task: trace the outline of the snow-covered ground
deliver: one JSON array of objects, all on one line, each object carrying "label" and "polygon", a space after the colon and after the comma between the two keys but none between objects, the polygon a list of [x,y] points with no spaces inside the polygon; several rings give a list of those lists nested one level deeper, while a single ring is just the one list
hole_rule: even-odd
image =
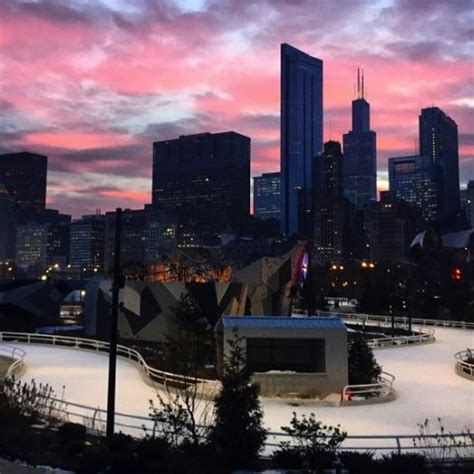
[{"label": "snow-covered ground", "polygon": [[[309,401],[288,401],[277,399],[263,399],[266,426],[273,431],[280,431],[281,425],[288,425],[293,411],[299,414],[314,412],[319,419],[328,424],[339,424],[351,435],[377,435],[414,434],[418,432],[417,424],[429,417],[436,428],[436,418],[440,416],[447,431],[458,432],[465,428],[474,429],[474,383],[456,375],[454,371],[454,353],[474,346],[474,332],[458,329],[436,328],[435,332],[436,342],[432,344],[376,350],[374,355],[385,371],[396,376],[395,387],[398,395],[395,401],[383,404],[351,407],[320,407]],[[64,400],[94,407],[106,408],[108,355],[88,351],[39,345],[16,344],[26,351],[27,369],[22,380],[34,379],[51,385],[58,396],[62,396],[64,386]],[[144,382],[136,366],[119,358],[117,373],[117,392],[116,411],[133,415],[147,416],[149,412],[149,400],[155,398],[155,390]],[[365,445],[361,440],[352,445]]]}]

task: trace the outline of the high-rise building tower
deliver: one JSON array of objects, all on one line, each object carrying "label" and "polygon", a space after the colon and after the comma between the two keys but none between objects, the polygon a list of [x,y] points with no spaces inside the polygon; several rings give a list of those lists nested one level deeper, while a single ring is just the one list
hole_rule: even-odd
[{"label": "high-rise building tower", "polygon": [[105,216],[101,214],[88,215],[76,220],[71,223],[70,238],[70,251],[69,262],[73,269],[80,272],[82,276],[102,271],[104,266],[105,228]]},{"label": "high-rise building tower", "polygon": [[377,169],[376,158],[376,133],[370,130],[370,105],[365,98],[365,93],[364,74],[363,69],[358,68],[357,83],[357,98],[352,101],[352,130],[343,135],[344,157],[344,194],[351,202],[360,207],[366,207],[371,201],[375,201],[377,196],[376,183],[376,173]]},{"label": "high-rise building tower", "polygon": [[389,185],[391,193],[395,198],[403,201],[415,208],[419,211],[425,222],[430,222],[434,221],[438,218],[437,185],[439,172],[429,156],[405,156],[399,157],[389,158]]},{"label": "high-rise building tower", "polygon": [[15,236],[15,230],[13,208],[13,201],[5,186],[0,179],[0,261],[4,261],[13,260],[15,255],[15,244],[14,240]]},{"label": "high-rise building tower", "polygon": [[31,213],[35,214],[44,211],[46,199],[47,161],[48,157],[28,152],[23,152],[19,153],[12,153],[0,155],[0,178],[13,200],[15,212],[20,214]]},{"label": "high-rise building tower", "polygon": [[314,237],[315,259],[316,263],[325,263],[343,260],[344,254],[344,227],[345,215],[343,189],[343,157],[340,142],[330,141],[324,144],[324,152],[317,157],[316,169],[317,169],[315,180],[320,188],[316,196],[314,214]]},{"label": "high-rise building tower", "polygon": [[231,131],[216,134],[204,133],[180,137],[176,139],[157,142],[153,143],[153,203],[162,210],[175,213],[184,223],[195,221],[200,227],[220,232],[230,226],[237,232],[245,223],[250,213],[250,138],[235,132]]},{"label": "high-rise building tower", "polygon": [[312,200],[312,185],[313,161],[317,154],[321,153],[323,142],[323,62],[287,44],[281,44],[281,232],[287,234],[307,234],[310,227]]},{"label": "high-rise building tower", "polygon": [[273,173],[263,173],[261,176],[253,178],[254,182],[254,216],[260,219],[280,219],[280,202],[281,198],[280,183],[280,174],[278,171]]},{"label": "high-rise building tower", "polygon": [[432,161],[440,170],[440,177],[438,185],[438,209],[440,218],[452,216],[459,211],[460,207],[459,164],[458,141],[458,135],[457,124],[450,117],[437,107],[423,108],[419,120],[420,155],[431,157]]}]

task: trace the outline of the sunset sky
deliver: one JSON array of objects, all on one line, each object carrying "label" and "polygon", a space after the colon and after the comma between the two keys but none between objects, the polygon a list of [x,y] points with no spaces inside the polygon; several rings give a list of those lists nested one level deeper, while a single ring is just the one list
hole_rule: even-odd
[{"label": "sunset sky", "polygon": [[418,134],[418,117],[421,107],[438,105],[456,121],[459,127],[461,183],[474,178],[474,2],[470,0],[89,0],[46,0],[30,1],[0,0],[0,152],[28,150],[49,156],[48,205],[77,217],[101,207],[103,212],[119,206],[138,209],[151,200],[152,142],[191,133],[234,130],[252,137],[252,175],[279,170],[280,43],[287,42],[324,61],[324,137],[342,141],[342,136],[350,127],[350,109],[358,63],[364,66],[372,117],[372,129],[377,132],[378,189],[387,189],[387,157],[414,153]]}]

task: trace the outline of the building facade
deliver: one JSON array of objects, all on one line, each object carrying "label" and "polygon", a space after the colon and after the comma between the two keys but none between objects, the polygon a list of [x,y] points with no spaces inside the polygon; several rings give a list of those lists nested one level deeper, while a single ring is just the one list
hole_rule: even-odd
[{"label": "building facade", "polygon": [[437,107],[431,107],[422,109],[419,120],[420,155],[426,156],[430,157],[434,165],[438,167],[439,173],[437,191],[438,210],[439,218],[444,218],[455,215],[460,209],[459,161],[458,142],[458,132],[457,125],[454,120]]},{"label": "building facade", "polygon": [[438,217],[438,204],[437,191],[439,175],[439,170],[432,160],[430,156],[405,156],[389,158],[389,184],[390,190],[396,198],[401,200],[419,210],[425,222],[434,222]]},{"label": "building facade", "polygon": [[343,158],[340,143],[334,141],[330,141],[324,144],[324,152],[317,157],[315,180],[319,189],[315,193],[314,220],[314,255],[316,263],[325,263],[333,261],[341,261],[343,257],[344,217],[343,174]]},{"label": "building facade", "polygon": [[13,260],[15,256],[15,226],[13,206],[13,200],[6,188],[0,180],[0,262],[3,262]]},{"label": "building facade", "polygon": [[354,204],[360,207],[367,207],[370,202],[375,202],[377,197],[376,180],[377,165],[376,162],[376,133],[370,130],[370,105],[364,97],[365,93],[364,87],[364,77],[362,71],[362,83],[358,69],[358,98],[352,101],[352,130],[343,135],[344,159],[344,192],[346,197]]},{"label": "building facade", "polygon": [[[123,271],[126,267],[137,266],[143,266],[146,260],[146,214],[145,210],[134,210],[126,209],[122,211],[121,232],[121,241],[120,264]],[[104,270],[108,275],[113,271],[115,248],[116,212],[107,212],[105,215],[105,245]]]},{"label": "building facade", "polygon": [[46,200],[47,164],[47,157],[42,155],[26,152],[12,153],[0,155],[0,178],[13,200],[15,213],[31,213],[35,214],[44,211]]},{"label": "building facade", "polygon": [[90,274],[102,271],[104,266],[105,230],[105,216],[100,214],[95,215],[86,215],[81,218],[76,220],[71,223],[70,241],[70,254],[69,263],[74,270],[83,273]]},{"label": "building facade", "polygon": [[254,216],[260,219],[280,219],[280,206],[281,202],[280,179],[280,173],[276,172],[274,173],[265,173],[258,177],[254,177]]},{"label": "building facade", "polygon": [[287,44],[281,44],[281,217],[281,231],[285,234],[296,234],[303,235],[308,234],[311,224],[313,160],[317,154],[321,153],[323,144],[323,62]]},{"label": "building facade", "polygon": [[468,183],[466,189],[461,190],[461,195],[462,209],[463,207],[468,222],[470,226],[470,228],[474,228],[474,181],[470,180]]},{"label": "building facade", "polygon": [[204,228],[221,231],[230,226],[236,230],[240,229],[248,219],[250,208],[250,138],[233,131],[213,134],[207,133],[184,136],[175,139],[153,143],[153,204],[166,211],[175,213],[184,222],[194,221]]}]

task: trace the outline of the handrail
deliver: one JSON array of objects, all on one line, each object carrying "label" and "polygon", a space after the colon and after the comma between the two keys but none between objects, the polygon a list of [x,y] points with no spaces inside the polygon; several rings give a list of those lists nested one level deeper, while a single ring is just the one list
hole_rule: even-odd
[{"label": "handrail", "polygon": [[458,352],[454,355],[456,362],[455,368],[457,373],[464,376],[465,375],[474,380],[474,364],[466,361],[466,359],[473,360],[474,358],[474,349],[468,348],[466,350]]},{"label": "handrail", "polygon": [[[408,324],[410,321],[410,317],[403,316],[377,315],[361,313],[352,313],[328,311],[321,311],[317,310],[316,315],[331,315],[340,317],[342,319],[347,319],[382,321],[388,324],[393,320],[398,323]],[[449,327],[465,329],[474,329],[474,322],[447,320],[443,320],[419,318],[411,318],[411,324],[421,325]]]},{"label": "handrail", "polygon": [[[14,341],[25,342],[29,344],[36,343],[57,345],[85,349],[94,350],[98,352],[108,352],[110,345],[108,342],[90,339],[71,336],[63,336],[43,334],[3,331],[5,332],[0,332],[0,342],[5,341]],[[191,377],[164,371],[149,366],[140,353],[136,350],[123,345],[117,345],[117,355],[127,359],[137,364],[142,373],[149,381],[165,384],[182,384],[186,385],[194,383],[213,388],[217,385],[218,381]]]},{"label": "handrail", "polygon": [[[465,433],[433,434],[422,434],[418,433],[404,435],[400,434],[388,435],[348,435],[342,444],[338,447],[338,451],[377,451],[381,452],[394,451],[401,453],[405,451],[420,451],[435,448],[440,449],[449,448],[453,445],[444,445],[437,442],[432,444],[414,445],[413,440],[438,440],[444,438],[452,440],[459,440],[465,443]],[[99,434],[105,434],[105,422],[106,410],[91,407],[58,399],[46,399],[44,403],[40,405],[46,413],[53,414],[65,421],[72,421],[84,424],[90,430]],[[160,429],[161,424],[149,417],[115,412],[115,426],[126,434],[129,434],[136,438],[141,438],[147,436],[156,436]],[[279,440],[292,442],[292,438],[287,433],[270,431],[265,446],[267,456],[275,448],[280,447]],[[388,444],[380,445],[383,440],[392,441]],[[321,440],[328,439],[321,435]],[[407,445],[407,440],[412,443]],[[364,441],[370,443],[364,445]],[[354,445],[355,441],[359,443]]]},{"label": "handrail", "polygon": [[[370,395],[368,398],[373,400],[382,398],[387,399],[395,395],[395,391],[393,388],[393,384],[395,380],[395,376],[386,372],[382,372],[378,378],[378,382],[369,384],[349,384],[344,387],[341,393],[341,404],[351,404],[351,402],[360,401],[356,399],[355,401],[353,397],[362,396],[366,399],[366,395]],[[376,396],[370,396],[374,394],[375,392]]]},{"label": "handrail", "polygon": [[13,360],[13,361],[9,366],[5,374],[4,378],[10,378],[13,376],[19,377],[24,373],[25,367],[24,359],[26,354],[26,352],[20,348],[3,344],[0,347],[0,353],[6,357]]}]

